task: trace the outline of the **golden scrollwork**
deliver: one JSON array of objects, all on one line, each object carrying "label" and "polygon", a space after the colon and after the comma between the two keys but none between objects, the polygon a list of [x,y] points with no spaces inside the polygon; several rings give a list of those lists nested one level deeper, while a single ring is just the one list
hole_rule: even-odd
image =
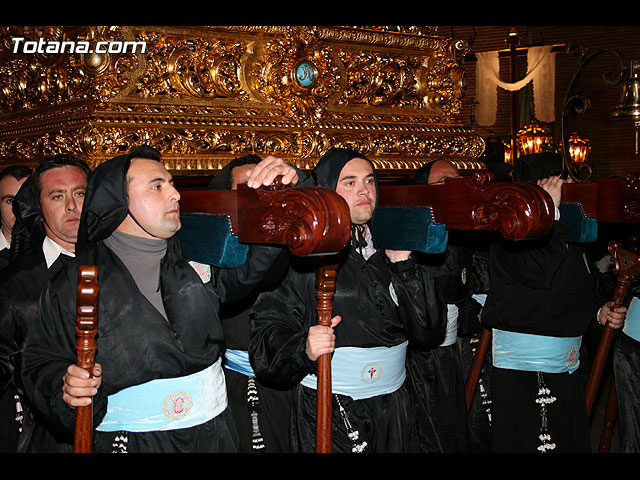
[{"label": "golden scrollwork", "polygon": [[173,38],[154,32],[141,32],[139,39],[145,42],[149,52],[147,56],[147,68],[136,84],[136,95],[149,98],[166,96],[172,98],[190,97],[199,98],[234,98],[248,100],[248,94],[243,91],[238,74],[238,64],[247,47],[246,42],[240,41],[227,42],[216,39],[210,40],[198,38],[187,39]]},{"label": "golden scrollwork", "polygon": [[251,51],[243,65],[244,78],[248,88],[258,98],[277,106],[284,115],[305,126],[312,126],[324,116],[332,97],[336,96],[343,88],[343,71],[332,49],[318,40],[315,29],[308,27],[295,27],[285,32],[281,38],[258,38],[252,46]]},{"label": "golden scrollwork", "polygon": [[[35,162],[44,155],[65,151],[84,156],[93,166],[142,142],[158,148],[170,169],[191,174],[214,172],[235,156],[247,153],[275,155],[309,170],[323,153],[333,146],[351,146],[368,155],[381,170],[393,172],[413,170],[428,160],[447,158],[468,170],[482,165],[477,160],[484,152],[484,141],[459,119],[466,78],[460,61],[469,48],[463,41],[437,35],[437,27],[202,26],[198,27],[101,26],[73,27],[3,26],[0,31],[0,153],[7,162]],[[85,42],[92,47],[90,52],[17,52],[15,37],[23,38],[25,43]],[[95,52],[98,42],[109,44],[131,42],[144,50]]]},{"label": "golden scrollwork", "polygon": [[[0,110],[4,112],[14,112],[89,98],[101,102],[107,102],[119,92],[128,82],[127,73],[134,69],[137,57],[131,53],[115,54],[109,52],[97,53],[94,48],[97,42],[124,41],[120,27],[92,27],[87,29],[54,27],[12,27],[2,26],[0,30],[0,46]],[[67,53],[77,46],[80,42],[86,42],[90,51],[71,54]],[[39,46],[32,54],[20,47],[27,42]],[[25,39],[21,43],[15,40],[17,38]],[[70,46],[64,50],[65,41]]]}]

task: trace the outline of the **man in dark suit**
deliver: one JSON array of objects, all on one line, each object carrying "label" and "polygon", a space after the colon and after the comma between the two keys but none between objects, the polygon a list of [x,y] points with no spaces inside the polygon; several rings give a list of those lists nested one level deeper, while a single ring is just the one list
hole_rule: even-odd
[{"label": "man in dark suit", "polygon": [[[4,395],[15,397],[13,418],[2,418],[12,426],[4,438],[13,445],[6,450],[25,452],[58,452],[71,450],[71,441],[51,434],[44,419],[35,416],[24,393],[20,375],[23,346],[34,321],[38,318],[38,303],[40,294],[53,276],[74,254],[80,216],[90,169],[84,161],[71,155],[56,155],[44,159],[25,182],[16,195],[13,202],[13,210],[16,216],[11,249],[12,265],[1,273],[0,281],[0,386]],[[19,440],[16,447],[15,440],[19,434]]]}]

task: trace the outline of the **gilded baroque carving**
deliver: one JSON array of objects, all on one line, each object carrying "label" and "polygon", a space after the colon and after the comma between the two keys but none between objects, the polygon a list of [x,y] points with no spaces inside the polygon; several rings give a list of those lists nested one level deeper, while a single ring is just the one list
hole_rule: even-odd
[{"label": "gilded baroque carving", "polygon": [[322,119],[333,97],[343,89],[343,76],[342,69],[332,49],[318,40],[317,31],[312,27],[294,27],[284,33],[283,38],[273,38],[259,37],[253,45],[243,66],[244,78],[248,88],[257,98],[275,106],[290,119],[305,126],[312,126]]},{"label": "gilded baroque carving", "polygon": [[157,33],[143,32],[137,39],[146,42],[148,51],[147,58],[147,69],[136,84],[135,94],[144,97],[166,97],[179,99],[184,96],[199,98],[226,98],[248,100],[248,95],[243,90],[238,75],[238,67],[240,59],[247,49],[246,42],[240,41],[226,42],[222,40],[194,38],[190,39],[177,38]]},{"label": "gilded baroque carving", "polygon": [[2,26],[0,30],[1,43],[0,60],[0,109],[4,112],[14,112],[33,109],[43,106],[89,98],[102,102],[107,102],[126,86],[129,80],[127,74],[136,66],[136,56],[132,54],[92,53],[57,53],[51,49],[44,47],[37,52],[20,54],[14,53],[16,46],[15,38],[23,38],[27,41],[35,42],[45,37],[48,42],[75,42],[84,41],[93,46],[99,41],[124,41],[119,27],[91,27],[70,29],[59,27],[16,27]]},{"label": "gilded baroque carving", "polygon": [[[276,155],[310,170],[317,159],[331,146],[349,146],[365,152],[383,171],[413,170],[433,158],[448,158],[464,169],[479,168],[476,160],[484,150],[484,141],[458,120],[465,83],[460,60],[469,47],[463,42],[437,35],[437,27],[396,27],[230,26],[200,27],[4,27],[0,27],[0,156],[31,161],[59,151],[70,151],[85,157],[95,165],[140,143],[150,143],[162,152],[169,169],[185,172],[216,171],[232,158],[248,152]],[[99,41],[129,41],[145,45],[145,52],[89,54],[48,53],[16,54],[14,36],[35,42],[40,39],[85,41],[94,46]]]}]

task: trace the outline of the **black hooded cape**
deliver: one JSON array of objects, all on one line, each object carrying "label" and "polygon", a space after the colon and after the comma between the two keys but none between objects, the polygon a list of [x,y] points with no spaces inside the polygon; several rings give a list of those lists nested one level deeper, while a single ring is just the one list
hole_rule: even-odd
[{"label": "black hooded cape", "polygon": [[[204,283],[189,263],[181,255],[175,237],[167,240],[167,252],[161,263],[159,283],[167,319],[140,293],[132,276],[117,256],[103,242],[120,224],[128,213],[125,178],[125,167],[131,156],[122,155],[100,165],[95,170],[89,183],[83,208],[75,259],[63,270],[59,272],[41,299],[40,319],[25,347],[23,373],[25,387],[36,408],[61,432],[73,432],[75,417],[74,412],[62,399],[62,378],[68,365],[76,363],[75,341],[77,266],[86,264],[98,266],[99,305],[96,362],[103,366],[102,384],[93,400],[94,426],[98,426],[105,414],[108,396],[126,388],[156,379],[179,377],[200,371],[217,362],[225,348],[222,329],[217,314],[219,300],[212,282]],[[205,424],[188,429],[129,435],[129,451],[236,451],[237,434],[228,410]],[[95,432],[94,451],[112,451],[113,435],[108,432]],[[215,423],[213,435],[210,430]]]},{"label": "black hooded cape", "polygon": [[[236,269],[213,268],[213,278],[221,294],[222,302],[219,314],[222,324],[225,339],[228,349],[247,351],[250,337],[249,312],[260,292],[270,290],[276,287],[282,279],[288,268],[290,254],[286,247],[250,244],[245,265]],[[267,453],[284,453],[289,451],[289,422],[290,390],[270,388],[236,370],[224,368],[229,403],[238,427],[240,439],[240,449],[242,453],[262,452]],[[261,159],[256,156],[235,158],[221,170],[211,181],[208,190],[231,190],[231,176],[233,168],[250,163],[258,163]],[[251,275],[264,275],[262,280],[240,300],[228,299],[232,292],[225,285],[224,277],[235,276],[245,278]],[[305,179],[303,172],[298,171],[299,183]]]},{"label": "black hooded cape", "polygon": [[33,177],[29,177],[18,192],[12,205],[16,216],[15,240],[12,244],[12,262],[0,275],[0,385],[3,397],[8,403],[7,417],[3,414],[3,422],[10,419],[5,438],[9,437],[10,432],[17,431],[15,395],[19,395],[22,412],[22,422],[19,443],[13,446],[20,452],[69,452],[72,448],[72,439],[67,435],[55,433],[49,426],[46,417],[37,414],[25,394],[21,376],[22,354],[27,336],[38,317],[38,305],[41,292],[46,288],[50,280],[71,258],[62,254],[48,269],[41,245],[45,235],[42,226],[40,209],[33,186]]},{"label": "black hooded cape", "polygon": [[[560,219],[545,238],[514,242],[500,240],[491,245],[489,260],[490,288],[482,314],[482,323],[487,328],[554,337],[571,337],[584,335],[589,325],[596,322],[596,314],[604,302],[598,295],[595,267],[590,263],[584,247],[561,240],[568,228]],[[590,452],[589,428],[584,393],[583,376],[578,371],[573,373],[545,373],[540,376],[536,372],[512,370],[494,367],[492,371],[492,446],[494,451],[520,452],[525,451],[534,453],[540,444],[539,435],[542,422],[540,404],[535,402],[543,382],[557,400],[546,407],[546,422],[556,452]],[[516,167],[516,180],[534,182],[555,173],[560,163],[557,155],[522,159]],[[581,356],[581,368],[585,368],[587,359]]]},{"label": "black hooded cape", "polygon": [[[383,251],[378,251],[366,261],[350,244],[340,254],[335,294],[333,298],[333,315],[342,315],[342,321],[336,328],[336,347],[369,347],[398,345],[407,340],[420,345],[435,346],[441,342],[444,334],[443,305],[436,297],[432,278],[420,273],[413,258],[403,262],[391,263]],[[309,360],[305,352],[305,344],[309,328],[317,323],[314,261],[309,259],[293,259],[287,276],[277,289],[260,295],[251,313],[251,339],[249,349],[254,369],[261,382],[281,386],[294,386],[292,410],[291,446],[295,452],[314,452],[315,445],[316,392],[298,383],[308,374],[316,373],[317,363]],[[411,398],[404,386],[395,392],[357,401],[342,395],[336,395],[347,412],[352,426],[368,444],[369,451],[380,452],[417,451]],[[341,169],[353,158],[366,158],[357,152],[347,149],[332,149],[321,158],[310,176],[316,186],[335,189]],[[333,452],[351,452],[352,445],[338,406],[333,402]],[[396,289],[397,306],[390,293],[390,283]]]}]

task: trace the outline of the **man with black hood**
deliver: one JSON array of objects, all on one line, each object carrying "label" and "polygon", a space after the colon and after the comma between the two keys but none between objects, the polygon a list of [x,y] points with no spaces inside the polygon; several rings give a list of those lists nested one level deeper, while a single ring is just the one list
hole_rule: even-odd
[{"label": "man with black hood", "polygon": [[31,168],[24,165],[12,165],[0,171],[0,224],[1,228],[0,243],[0,270],[7,266],[9,259],[9,250],[11,242],[12,232],[13,226],[15,222],[15,217],[12,206],[15,196],[22,185],[32,172]]},{"label": "man with black hood", "polygon": [[[14,431],[20,431],[19,442],[15,448],[20,452],[63,452],[71,450],[71,440],[68,436],[56,434],[50,427],[46,418],[37,414],[25,394],[20,374],[24,344],[29,333],[38,320],[38,303],[40,295],[50,280],[74,255],[80,217],[90,170],[87,164],[79,158],[71,155],[60,154],[43,159],[23,184],[13,200],[13,210],[15,215],[10,252],[11,266],[3,271],[0,280],[0,356],[3,389],[15,389],[18,395],[13,410]],[[17,407],[18,425],[14,425]]]},{"label": "man with black hood", "polygon": [[[41,304],[41,320],[25,348],[23,375],[26,388],[35,405],[61,431],[73,431],[75,421],[74,407],[93,404],[94,452],[237,452],[237,429],[228,408],[221,361],[225,341],[217,313],[219,300],[214,284],[203,281],[180,252],[175,234],[181,226],[178,203],[180,196],[157,151],[148,147],[136,147],[129,154],[116,157],[96,167],[88,186],[76,251],[76,261],[58,275],[43,296]],[[74,351],[77,265],[97,265],[99,295],[96,364],[92,377],[77,365]],[[270,157],[254,170],[248,181],[250,188],[270,183],[281,173],[285,183],[291,180],[283,161]]]},{"label": "man with black hood", "polygon": [[582,246],[563,240],[571,227],[561,221],[559,210],[563,180],[558,173],[563,169],[560,155],[542,155],[520,157],[516,166],[516,180],[534,182],[550,194],[556,209],[556,220],[550,233],[544,238],[512,242],[505,240],[491,244],[489,262],[490,287],[481,317],[484,327],[492,329],[492,451],[497,452],[569,452],[591,453],[591,446],[583,377],[577,373],[581,360],[579,356],[583,335],[591,323],[608,324],[615,329],[622,326],[626,308],[613,309],[614,304],[599,298],[595,272]]},{"label": "man with black hood", "polygon": [[315,452],[317,359],[321,354],[332,354],[333,418],[333,452],[405,452],[418,451],[412,399],[405,385],[405,355],[408,342],[430,346],[438,345],[444,337],[443,304],[436,299],[433,279],[419,271],[410,252],[378,251],[373,243],[369,226],[377,204],[377,185],[374,165],[365,156],[351,149],[335,148],[323,155],[312,172],[311,180],[315,185],[335,190],[348,203],[352,225],[351,243],[340,253],[333,304],[332,327],[317,325],[315,275],[312,261],[294,258],[289,272],[277,289],[260,295],[251,314],[250,358],[258,379],[276,385],[293,386],[291,428],[292,448],[294,452]]},{"label": "man with black hood", "polygon": [[[425,452],[463,453],[471,451],[470,435],[468,429],[465,389],[465,380],[470,365],[463,363],[463,350],[470,348],[469,337],[479,332],[480,326],[477,318],[482,306],[472,295],[485,293],[487,287],[481,279],[486,278],[484,262],[474,260],[480,255],[473,255],[471,249],[471,239],[462,232],[450,231],[446,250],[440,254],[416,253],[417,263],[434,277],[437,291],[447,306],[446,320],[447,326],[445,339],[438,347],[429,349],[409,348],[407,365],[411,388],[416,393],[421,449]],[[420,185],[440,184],[449,178],[460,177],[457,167],[448,160],[441,159],[425,163],[414,176],[414,183]],[[464,357],[473,357],[470,352]],[[479,397],[475,403],[482,402]]]},{"label": "man with black hood", "polygon": [[[249,265],[257,272],[267,272],[258,286],[239,301],[225,301],[225,291],[221,289],[221,306],[219,314],[221,320],[227,347],[224,358],[224,368],[229,404],[237,424],[240,440],[240,449],[242,453],[282,453],[289,452],[289,423],[290,389],[276,389],[264,384],[257,380],[250,363],[248,352],[250,329],[249,313],[259,293],[276,287],[288,269],[289,261],[289,253],[286,247],[251,244],[247,252],[248,260],[245,266],[233,270],[213,268],[212,274],[216,284],[225,285],[219,277],[236,273],[243,275],[243,270]],[[254,166],[263,160],[258,156],[251,154],[234,159],[228,164],[211,180],[208,190],[236,190],[238,184],[246,182]],[[300,170],[298,174],[299,184],[304,175]],[[260,269],[255,268],[256,263],[260,265]]]}]

